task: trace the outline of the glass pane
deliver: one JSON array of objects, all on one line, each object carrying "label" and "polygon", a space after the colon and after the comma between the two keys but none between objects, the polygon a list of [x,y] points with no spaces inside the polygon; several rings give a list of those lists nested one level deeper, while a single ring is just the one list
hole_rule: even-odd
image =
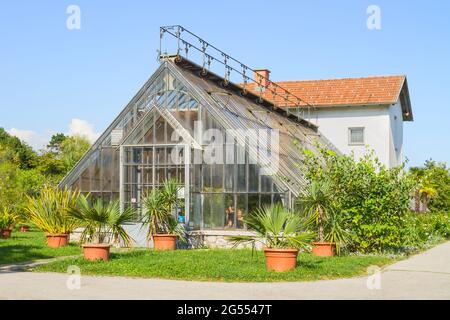
[{"label": "glass pane", "polygon": [[156,168],[155,173],[156,176],[155,177],[156,183],[158,183],[162,184],[166,179],[165,168],[161,167],[157,167],[159,168]]},{"label": "glass pane", "polygon": [[362,143],[364,142],[363,129],[364,128],[350,128],[350,142],[353,143]]},{"label": "glass pane", "polygon": [[142,175],[143,183],[146,184],[153,184],[153,171],[152,167],[144,167],[142,170]]},{"label": "glass pane", "polygon": [[144,137],[143,142],[147,144],[151,144],[154,143],[154,125],[153,121],[154,119],[155,118],[151,117],[151,123],[149,123],[147,132],[145,133]]},{"label": "glass pane", "polygon": [[259,208],[259,195],[257,194],[249,194],[248,197],[248,213],[251,214],[257,209]]},{"label": "glass pane", "polygon": [[237,196],[236,209],[236,228],[238,229],[242,229],[245,227],[244,224],[244,219],[247,215],[248,214],[247,205],[248,198],[247,194],[238,194]]},{"label": "glass pane", "polygon": [[141,164],[142,162],[142,149],[140,148],[133,148],[132,153],[132,163],[137,164]]},{"label": "glass pane", "polygon": [[223,189],[223,165],[217,164],[213,165],[211,165],[212,171],[212,186],[214,191],[217,192],[221,192]]},{"label": "glass pane", "polygon": [[91,168],[89,165],[82,174],[81,177],[81,191],[85,192],[89,192],[91,191],[90,182],[91,182],[90,175]]},{"label": "glass pane", "polygon": [[112,191],[115,192],[119,192],[120,186],[120,163],[119,158],[120,154],[119,150],[114,150],[113,153],[112,182]]},{"label": "glass pane", "polygon": [[166,143],[165,132],[165,120],[161,117],[159,117],[155,124],[155,143]]},{"label": "glass pane", "polygon": [[203,202],[203,206],[204,228],[207,229],[220,229],[224,227],[225,217],[225,211],[224,194],[202,194]]},{"label": "glass pane", "polygon": [[200,191],[202,187],[202,180],[201,169],[201,165],[195,164],[197,165],[193,165],[193,172],[194,170],[193,178],[191,178],[195,181],[193,181],[193,185],[195,190]]},{"label": "glass pane", "polygon": [[234,189],[234,171],[235,165],[224,165],[225,170],[224,177],[225,190],[228,191],[233,191]]},{"label": "glass pane", "polygon": [[246,165],[244,164],[238,164],[240,165],[236,165],[237,169],[237,191],[247,191],[246,178]]},{"label": "glass pane", "polygon": [[234,202],[234,198],[233,194],[226,194],[224,195],[225,215],[226,220],[225,223],[225,228],[235,228],[236,224],[236,211]]},{"label": "glass pane", "polygon": [[155,148],[155,164],[166,164],[166,149],[164,148]]},{"label": "glass pane", "polygon": [[101,165],[100,160],[101,162],[100,156],[100,152],[97,152],[98,155],[94,161],[92,170],[92,176],[91,191],[101,191]]},{"label": "glass pane", "polygon": [[193,228],[194,229],[200,229],[202,224],[202,205],[201,207],[202,202],[202,198],[201,194],[195,193],[193,193],[191,199],[191,206],[190,217],[189,226]]},{"label": "glass pane", "polygon": [[249,185],[249,192],[257,192],[259,189],[259,169],[257,165],[255,164],[249,164],[249,177],[248,181]]},{"label": "glass pane", "polygon": [[271,177],[270,177],[266,175],[261,175],[261,192],[271,192],[272,190],[272,181]]},{"label": "glass pane", "polygon": [[203,174],[203,190],[206,191],[211,191],[212,186],[211,177],[211,165],[203,165],[202,176]]},{"label": "glass pane", "polygon": [[102,182],[102,191],[111,191],[112,189],[112,171],[116,169],[117,168],[113,168],[113,159],[112,152],[113,154],[113,149],[109,148],[103,148],[101,152],[102,156],[101,157],[102,161],[101,168],[102,178],[101,176]]},{"label": "glass pane", "polygon": [[272,203],[272,198],[271,194],[261,194],[261,198],[260,205],[261,207],[266,206],[270,206]]},{"label": "glass pane", "polygon": [[273,197],[273,203],[276,204],[280,204],[285,205],[284,196],[284,194],[274,194]]},{"label": "glass pane", "polygon": [[168,179],[175,178],[176,180],[177,176],[176,167],[168,167],[166,170],[166,179]]},{"label": "glass pane", "polygon": [[152,164],[153,162],[153,148],[144,148],[143,155],[143,164]]}]

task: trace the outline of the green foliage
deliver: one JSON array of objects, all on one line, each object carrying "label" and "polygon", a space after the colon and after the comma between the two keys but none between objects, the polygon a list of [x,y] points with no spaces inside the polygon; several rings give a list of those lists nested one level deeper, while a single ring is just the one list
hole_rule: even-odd
[{"label": "green foliage", "polygon": [[17,166],[22,169],[28,169],[36,167],[37,163],[37,154],[33,151],[31,147],[24,143],[18,138],[10,135],[2,128],[0,128],[0,162],[4,162],[7,161]]},{"label": "green foliage", "polygon": [[450,211],[450,170],[445,163],[429,160],[425,162],[424,167],[414,167],[410,168],[410,172],[416,182],[416,189],[422,201],[431,211]]},{"label": "green foliage", "polygon": [[163,187],[160,189],[153,189],[143,197],[144,213],[142,220],[143,226],[144,227],[148,228],[148,239],[151,239],[154,234],[171,234],[178,235],[182,241],[186,241],[186,233],[184,227],[180,224],[178,222],[174,213],[174,210],[178,204],[178,193],[180,188],[178,182],[173,179],[165,180]]},{"label": "green foliage", "polygon": [[49,187],[45,187],[38,196],[34,197],[27,196],[28,202],[25,208],[28,214],[29,220],[40,229],[45,232],[52,234],[67,234],[72,232],[78,225],[76,220],[69,215],[69,211],[76,207],[78,199],[80,195],[78,191],[71,191],[67,189],[56,189]]},{"label": "green foliage", "polygon": [[228,239],[236,246],[241,243],[252,243],[254,246],[256,242],[260,242],[269,248],[287,248],[308,249],[311,241],[315,238],[315,233],[310,230],[316,218],[315,214],[306,217],[302,217],[287,209],[280,204],[276,204],[271,206],[267,206],[257,209],[251,214],[243,219],[249,230],[253,231],[258,235],[254,236],[230,236]]},{"label": "green foliage", "polygon": [[11,229],[17,221],[18,220],[18,216],[12,212],[9,208],[5,207],[1,209],[0,214],[0,230],[5,229]]},{"label": "green foliage", "polygon": [[89,142],[85,138],[75,137],[67,137],[63,134],[55,134],[49,144],[49,151],[42,150],[39,154],[35,152],[27,145],[19,139],[8,134],[4,129],[0,128],[0,206],[8,206],[18,215],[23,216],[24,212],[24,205],[28,201],[26,196],[35,196],[46,186],[56,186],[62,177],[66,174],[85,152],[89,146]]},{"label": "green foliage", "polygon": [[48,145],[47,146],[48,149],[53,153],[59,154],[61,151],[61,146],[64,141],[69,137],[62,133],[57,133],[52,136],[50,141]]},{"label": "green foliage", "polygon": [[124,242],[125,246],[129,246],[132,240],[123,226],[131,223],[135,214],[132,209],[127,209],[121,212],[119,202],[115,201],[105,204],[102,199],[97,199],[92,205],[85,196],[80,196],[76,207],[71,208],[69,211],[69,215],[77,221],[80,226],[84,227],[81,238],[82,243],[83,242],[89,241],[93,243],[108,243],[112,241],[115,243]]},{"label": "green foliage", "polygon": [[436,212],[423,214],[419,214],[414,212],[411,212],[404,216],[404,226],[402,230],[402,235],[404,250],[407,251],[416,251],[446,239],[450,239],[450,213]]},{"label": "green foliage", "polygon": [[70,170],[79,160],[86,152],[90,147],[90,143],[88,139],[84,137],[80,136],[72,136],[67,138],[61,143],[60,147],[61,161],[63,162],[66,172]]},{"label": "green foliage", "polygon": [[347,224],[346,217],[340,210],[337,210],[338,205],[333,197],[334,193],[331,188],[332,184],[327,180],[323,179],[324,180],[312,180],[308,186],[305,195],[299,197],[298,201],[300,211],[307,215],[313,215],[317,217],[316,224],[318,235],[318,241],[323,242],[328,241],[336,244],[336,251],[339,256],[341,247],[345,246],[349,240],[350,234],[346,228]]},{"label": "green foliage", "polygon": [[346,222],[344,229],[351,230],[351,238],[346,246],[350,251],[366,252],[376,252],[388,250],[401,246],[402,242],[401,234],[403,217],[408,212],[413,183],[409,176],[403,173],[403,167],[388,169],[377,160],[372,153],[367,154],[357,161],[352,156],[344,155],[339,155],[330,150],[320,149],[320,155],[316,156],[310,152],[304,152],[304,161],[301,165],[304,170],[306,177],[309,181],[328,181],[333,191],[333,200],[337,211],[346,216],[339,218]]}]

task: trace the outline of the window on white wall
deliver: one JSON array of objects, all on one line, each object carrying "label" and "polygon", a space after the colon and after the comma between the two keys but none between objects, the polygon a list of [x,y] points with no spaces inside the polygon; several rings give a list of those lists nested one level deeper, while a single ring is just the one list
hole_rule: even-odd
[{"label": "window on white wall", "polygon": [[349,131],[349,145],[364,145],[365,138],[364,137],[364,127],[350,127],[348,133]]}]

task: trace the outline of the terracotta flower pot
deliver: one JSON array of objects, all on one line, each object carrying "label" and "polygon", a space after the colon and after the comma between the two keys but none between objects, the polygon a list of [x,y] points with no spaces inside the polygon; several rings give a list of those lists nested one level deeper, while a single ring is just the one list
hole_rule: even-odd
[{"label": "terracotta flower pot", "polygon": [[83,247],[84,258],[87,260],[93,261],[98,260],[108,261],[109,259],[110,249],[111,245],[109,244],[84,244]]},{"label": "terracotta flower pot", "polygon": [[22,226],[21,225],[19,231],[22,232],[28,232],[30,228],[29,226],[25,225]]},{"label": "terracotta flower pot", "polygon": [[297,263],[298,249],[279,249],[265,248],[264,250],[266,261],[266,268],[268,271],[283,272],[289,271],[295,269]]},{"label": "terracotta flower pot", "polygon": [[49,247],[53,248],[57,248],[62,247],[67,245],[69,241],[69,234],[47,234],[47,243]]},{"label": "terracotta flower pot", "polygon": [[159,234],[153,236],[154,250],[160,251],[161,250],[175,250],[176,248],[176,242],[178,237],[177,235],[169,234]]},{"label": "terracotta flower pot", "polygon": [[336,247],[335,243],[325,242],[313,242],[312,254],[317,256],[324,257],[330,257],[334,256],[335,252],[335,247]]},{"label": "terracotta flower pot", "polygon": [[12,229],[1,229],[0,231],[0,235],[2,239],[6,239],[10,238],[12,231]]}]

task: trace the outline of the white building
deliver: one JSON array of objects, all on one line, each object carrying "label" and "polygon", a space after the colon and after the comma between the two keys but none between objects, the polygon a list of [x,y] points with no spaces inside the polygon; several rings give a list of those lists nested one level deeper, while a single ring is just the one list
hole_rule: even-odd
[{"label": "white building", "polygon": [[[275,82],[279,85],[315,107],[313,108],[306,108],[288,107],[292,113],[302,112],[302,116],[318,126],[320,132],[342,152],[346,154],[353,153],[357,159],[369,150],[374,150],[380,161],[388,167],[394,167],[400,165],[403,161],[403,121],[413,121],[413,117],[406,76],[381,76],[361,78],[352,78],[325,80],[291,81]],[[269,70],[256,70],[257,73],[268,79],[269,75]],[[283,106],[283,101],[279,100],[278,104]],[[270,99],[268,93],[266,98]]]}]

